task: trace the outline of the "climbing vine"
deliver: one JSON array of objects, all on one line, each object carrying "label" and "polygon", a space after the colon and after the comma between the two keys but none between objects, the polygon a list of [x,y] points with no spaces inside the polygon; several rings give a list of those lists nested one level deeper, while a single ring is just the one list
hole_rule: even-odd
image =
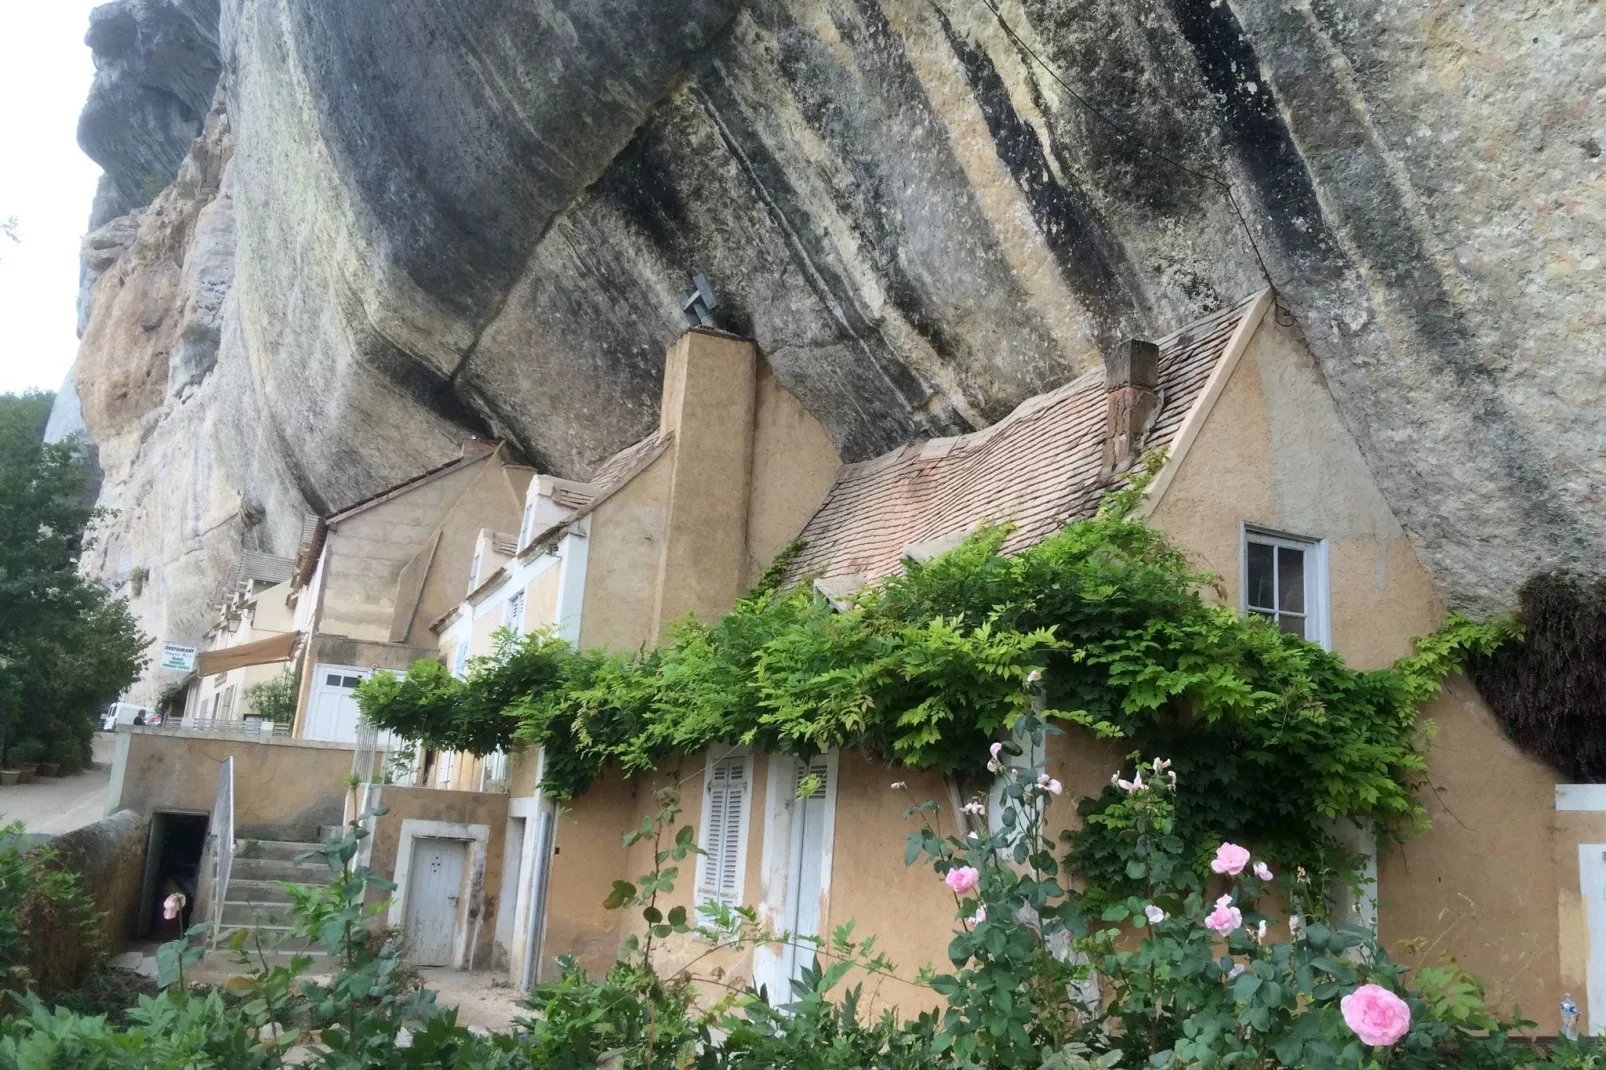
[{"label": "climbing vine", "polygon": [[[375,677],[358,693],[365,713],[375,723],[432,746],[486,753],[519,740],[545,748],[544,790],[561,799],[579,795],[611,765],[629,774],[650,769],[670,754],[700,751],[714,742],[741,742],[766,752],[809,756],[832,747],[862,750],[895,766],[932,770],[980,786],[990,742],[1006,735],[1037,692],[1046,722],[1119,741],[1125,749],[1171,756],[1180,779],[1176,825],[1185,842],[1199,846],[1226,838],[1255,843],[1271,858],[1324,870],[1347,869],[1331,827],[1340,818],[1371,822],[1386,834],[1406,832],[1423,813],[1411,790],[1422,766],[1417,709],[1468,654],[1498,642],[1498,628],[1456,619],[1390,670],[1356,671],[1330,652],[1203,599],[1211,577],[1195,572],[1167,537],[1124,515],[1124,500],[1018,554],[1002,554],[1007,528],[981,530],[955,549],[861,592],[856,603],[838,611],[805,584],[787,590],[767,581],[716,622],[682,621],[667,644],[630,655],[574,650],[548,633],[501,637],[495,656],[474,662],[465,680],[454,679],[436,662],[419,662],[400,680]],[[1119,829],[1087,820],[1070,838],[1073,859],[1096,886],[1118,889],[1128,860]],[[1118,804],[1119,791],[1082,801],[1084,819]]]}]

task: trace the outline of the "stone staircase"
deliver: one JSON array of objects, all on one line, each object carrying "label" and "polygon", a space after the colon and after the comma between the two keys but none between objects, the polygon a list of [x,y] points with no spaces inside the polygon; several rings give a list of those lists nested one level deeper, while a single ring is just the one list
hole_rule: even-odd
[{"label": "stone staircase", "polygon": [[[301,862],[296,857],[318,850],[320,843],[242,839],[237,846],[217,937],[220,948],[240,929],[262,933],[264,945],[275,945],[289,931],[291,895],[280,883],[311,887],[325,886],[330,876],[328,867],[321,856]],[[293,941],[278,945],[279,954],[322,954],[322,947],[302,941]],[[248,937],[246,948],[254,948],[254,941]]]}]

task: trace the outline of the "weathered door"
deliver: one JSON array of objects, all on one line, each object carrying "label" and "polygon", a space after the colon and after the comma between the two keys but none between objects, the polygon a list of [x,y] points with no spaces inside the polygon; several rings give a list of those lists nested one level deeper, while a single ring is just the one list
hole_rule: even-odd
[{"label": "weathered door", "polygon": [[354,693],[361,680],[368,675],[368,670],[352,667],[317,663],[303,736],[308,739],[342,742],[356,742],[359,710]]},{"label": "weathered door", "polygon": [[414,840],[405,925],[405,937],[411,961],[420,966],[450,966],[456,939],[467,846],[465,841],[422,837]]}]

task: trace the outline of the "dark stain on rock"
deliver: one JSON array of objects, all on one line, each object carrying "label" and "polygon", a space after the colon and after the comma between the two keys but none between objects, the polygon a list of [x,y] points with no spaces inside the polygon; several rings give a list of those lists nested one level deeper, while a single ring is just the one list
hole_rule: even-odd
[{"label": "dark stain on rock", "polygon": [[1015,111],[1007,88],[990,56],[956,32],[946,16],[938,12],[945,35],[962,68],[993,139],[997,155],[1023,193],[1036,224],[1066,280],[1083,299],[1094,320],[1100,347],[1116,344],[1122,323],[1137,321],[1136,310],[1115,266],[1124,257],[1116,238],[1106,231],[1095,208],[1080,191],[1056,178],[1036,128]]}]

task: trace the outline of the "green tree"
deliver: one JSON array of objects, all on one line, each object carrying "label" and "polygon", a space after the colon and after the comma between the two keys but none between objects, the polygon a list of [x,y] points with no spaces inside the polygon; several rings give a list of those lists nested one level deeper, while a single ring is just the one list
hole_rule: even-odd
[{"label": "green tree", "polygon": [[124,691],[143,671],[147,641],[124,602],[80,574],[78,565],[95,512],[78,442],[44,443],[43,432],[54,397],[32,391],[21,395],[0,395],[0,763],[14,743],[20,742],[39,755],[75,768],[85,760],[99,709]]}]

